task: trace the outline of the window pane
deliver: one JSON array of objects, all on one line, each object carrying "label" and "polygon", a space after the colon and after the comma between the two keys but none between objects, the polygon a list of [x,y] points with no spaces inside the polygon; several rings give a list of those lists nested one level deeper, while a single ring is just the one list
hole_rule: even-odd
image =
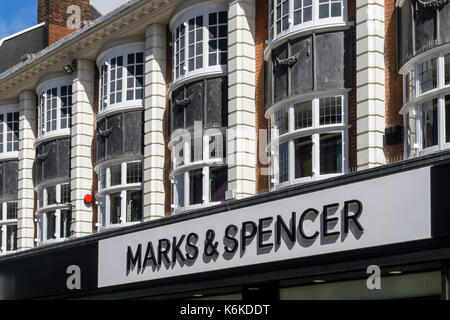
[{"label": "window pane", "polygon": [[106,196],[102,196],[99,200],[99,222],[102,227],[105,227],[106,225]]},{"label": "window pane", "polygon": [[13,251],[17,250],[17,226],[15,225],[10,225],[8,226],[7,227],[7,245],[6,250],[9,251]]},{"label": "window pane", "polygon": [[142,192],[143,191],[140,190],[136,191],[128,191],[127,194],[127,201],[126,205],[127,215],[127,222],[140,222],[142,219]]},{"label": "window pane", "polygon": [[446,54],[444,60],[445,58],[445,85],[449,85],[450,83],[450,53],[448,54]]},{"label": "window pane", "polygon": [[104,168],[100,170],[100,174],[99,177],[100,181],[99,186],[100,184],[100,189],[105,189],[106,187],[106,168]]},{"label": "window pane", "polygon": [[72,215],[71,211],[63,210],[65,211],[61,211],[60,222],[60,237],[63,238],[69,238],[71,235],[71,225]]},{"label": "window pane", "polygon": [[281,109],[276,111],[275,114],[275,126],[277,127],[279,132],[278,132],[280,136],[286,133],[288,133],[289,128],[288,123],[289,120],[288,115],[288,108],[283,108]]},{"label": "window pane", "polygon": [[326,98],[320,99],[320,125],[338,124],[342,123],[342,97],[328,97]]},{"label": "window pane", "polygon": [[450,95],[447,95],[445,98],[445,119],[446,137],[446,141],[447,143],[450,142]]},{"label": "window pane", "polygon": [[116,193],[114,194],[110,194],[109,199],[110,197],[110,223],[111,225],[118,224],[122,221],[120,221],[121,213],[121,197],[120,193]]},{"label": "window pane", "polygon": [[438,59],[434,58],[419,65],[418,69],[419,75],[418,73],[419,79],[420,89],[422,94],[429,91],[434,89],[437,88],[437,60]]},{"label": "window pane", "polygon": [[320,134],[320,175],[342,173],[342,133],[331,133],[329,134]]},{"label": "window pane", "polygon": [[437,98],[432,101],[427,102],[422,105],[422,117],[421,121],[422,135],[422,148],[425,149],[434,146],[438,145],[438,129],[437,106]]},{"label": "window pane", "polygon": [[197,169],[199,170],[194,170],[190,172],[189,171],[190,181],[190,205],[198,204],[202,204],[203,202],[203,174],[202,169]]},{"label": "window pane", "polygon": [[121,174],[122,176],[122,169],[121,171],[122,166],[120,163],[119,165],[111,166],[110,168],[111,182],[111,186],[115,186],[123,184],[122,183]]},{"label": "window pane", "polygon": [[297,130],[310,127],[312,126],[312,101],[308,101],[297,104],[294,105],[295,125],[295,130]]},{"label": "window pane", "polygon": [[66,204],[71,202],[71,193],[70,184],[62,184],[61,187],[61,203]]},{"label": "window pane", "polygon": [[11,203],[7,203],[7,220],[13,220],[17,219],[18,203],[16,202],[9,202]]},{"label": "window pane", "polygon": [[179,208],[183,207],[185,206],[184,201],[184,173],[183,173],[176,176],[175,177],[174,184],[175,191],[174,198],[174,204]]},{"label": "window pane", "polygon": [[209,140],[209,158],[212,159],[222,159],[226,158],[226,144],[224,141],[224,137],[221,135],[217,135],[215,136],[211,136]]},{"label": "window pane", "polygon": [[219,168],[211,168],[210,173],[210,201],[215,202],[224,201],[226,192],[228,187],[228,167],[221,167]]},{"label": "window pane", "polygon": [[52,186],[47,188],[47,206],[54,205],[56,204],[56,186]]},{"label": "window pane", "polygon": [[46,239],[48,240],[55,239],[56,237],[55,233],[56,231],[56,220],[55,211],[51,211],[46,213],[47,227],[47,235]]},{"label": "window pane", "polygon": [[142,181],[142,173],[141,162],[135,162],[131,163],[128,163],[127,166],[127,184],[141,183]]},{"label": "window pane", "polygon": [[414,156],[415,154],[415,150],[414,146],[416,142],[416,118],[412,110],[407,115],[407,126],[408,124],[407,133],[407,144],[408,152],[407,154],[408,158]]},{"label": "window pane", "polygon": [[300,138],[295,140],[295,178],[297,179],[307,177],[312,177],[312,137],[306,137],[304,138]]},{"label": "window pane", "polygon": [[414,69],[412,69],[406,76],[406,98],[407,102],[415,98],[415,78]]},{"label": "window pane", "polygon": [[279,164],[279,183],[281,183],[285,182],[289,180],[288,169],[288,150],[289,142],[286,142],[279,145],[279,154],[278,158]]},{"label": "window pane", "polygon": [[198,137],[191,139],[191,163],[204,160],[203,159],[203,136],[199,136],[201,137]]}]

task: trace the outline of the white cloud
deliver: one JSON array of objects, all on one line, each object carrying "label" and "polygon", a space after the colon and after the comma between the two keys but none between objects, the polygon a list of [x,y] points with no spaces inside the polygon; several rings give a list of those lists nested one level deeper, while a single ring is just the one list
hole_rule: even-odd
[{"label": "white cloud", "polygon": [[104,15],[115,9],[121,5],[129,1],[127,0],[91,0],[90,2],[100,13]]}]

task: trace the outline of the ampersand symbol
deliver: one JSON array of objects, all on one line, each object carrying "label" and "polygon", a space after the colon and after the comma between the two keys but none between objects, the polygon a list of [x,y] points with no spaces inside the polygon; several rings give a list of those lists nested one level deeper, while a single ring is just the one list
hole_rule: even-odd
[{"label": "ampersand symbol", "polygon": [[205,248],[204,252],[206,256],[210,257],[215,255],[219,255],[219,253],[217,249],[219,244],[218,242],[214,242],[215,236],[215,232],[212,230],[208,230],[206,234],[206,241]]}]

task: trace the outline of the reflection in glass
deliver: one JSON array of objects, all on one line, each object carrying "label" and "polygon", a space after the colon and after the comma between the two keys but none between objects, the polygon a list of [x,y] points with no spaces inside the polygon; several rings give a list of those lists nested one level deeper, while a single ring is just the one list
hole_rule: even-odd
[{"label": "reflection in glass", "polygon": [[126,205],[127,215],[127,222],[140,222],[142,219],[142,192],[143,191],[140,190],[136,191],[128,191],[127,194],[127,201]]},{"label": "reflection in glass", "polygon": [[110,201],[110,224],[112,225],[121,223],[121,197],[120,193],[114,193],[116,194],[111,194],[109,195]]},{"label": "reflection in glass", "polygon": [[312,149],[313,145],[312,141],[312,137],[305,137],[303,138],[299,138],[294,141],[295,147],[295,179],[303,178],[312,176]]},{"label": "reflection in glass", "polygon": [[56,220],[55,211],[51,211],[46,213],[47,231],[47,240],[56,239]]},{"label": "reflection in glass", "polygon": [[279,164],[279,183],[281,183],[285,182],[289,180],[289,174],[288,167],[289,157],[288,150],[289,142],[285,142],[279,145],[279,154],[278,158]]},{"label": "reflection in glass", "polygon": [[327,134],[320,134],[320,173],[321,175],[342,173],[342,133],[331,133]]},{"label": "reflection in glass", "polygon": [[203,170],[201,169],[197,169],[199,170],[194,170],[189,172],[190,182],[190,205],[198,204],[202,204],[203,202]]},{"label": "reflection in glass", "polygon": [[221,167],[217,168],[211,168],[210,175],[210,201],[214,202],[225,201],[225,195],[227,190],[228,182],[228,171],[227,167]]},{"label": "reflection in glass", "polygon": [[434,146],[438,145],[438,129],[437,106],[437,98],[427,102],[422,105],[422,117],[421,121],[422,137],[422,144],[423,142],[422,148],[425,149]]},{"label": "reflection in glass", "polygon": [[180,174],[175,176],[175,204],[176,204],[178,208],[183,207],[184,207],[184,173]]}]

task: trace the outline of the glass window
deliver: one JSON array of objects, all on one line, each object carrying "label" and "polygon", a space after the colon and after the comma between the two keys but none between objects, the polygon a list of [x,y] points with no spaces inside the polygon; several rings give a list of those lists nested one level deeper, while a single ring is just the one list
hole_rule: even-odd
[{"label": "glass window", "polygon": [[127,165],[127,184],[131,184],[140,183],[142,182],[142,168],[140,160],[139,162],[135,162],[129,163]]},{"label": "glass window", "polygon": [[119,164],[110,167],[110,174],[111,178],[110,182],[111,186],[115,186],[123,184],[122,183],[122,166],[123,165]]},{"label": "glass window", "polygon": [[121,56],[111,59],[110,64],[110,104],[113,104],[122,102],[122,94],[123,72],[123,58],[124,57]]},{"label": "glass window", "polygon": [[174,197],[175,197],[174,202],[177,207],[180,208],[185,206],[184,195],[184,189],[185,191],[184,182],[184,173],[178,175],[176,175],[174,180],[175,188],[175,193]]},{"label": "glass window", "polygon": [[193,170],[189,172],[190,190],[190,205],[201,204],[203,203],[203,172],[202,168],[197,170]]},{"label": "glass window", "polygon": [[215,202],[224,201],[226,193],[228,186],[228,169],[225,165],[225,167],[211,168],[210,173],[210,202]]},{"label": "glass window", "polygon": [[184,24],[181,24],[180,26],[176,28],[175,37],[175,72],[175,78],[177,78],[185,74],[185,28]]},{"label": "glass window", "polygon": [[412,69],[406,76],[406,96],[407,102],[410,101],[415,98],[415,76],[414,69]]},{"label": "glass window", "polygon": [[99,199],[99,218],[99,223],[102,227],[106,227],[106,196],[101,196]]},{"label": "glass window", "polygon": [[319,0],[319,18],[322,19],[332,17],[338,17],[342,16],[342,0]]},{"label": "glass window", "polygon": [[13,113],[7,113],[7,151],[9,152],[18,151],[19,149],[19,115],[18,111]]},{"label": "glass window", "polygon": [[281,109],[276,111],[275,114],[275,125],[277,129],[278,127],[278,132],[279,136],[284,135],[282,134],[288,133],[289,127],[288,109],[287,108],[283,108]]},{"label": "glass window", "polygon": [[0,114],[0,152],[3,152],[4,148],[4,144],[3,142],[4,140],[4,136],[3,132],[4,128],[4,114]]},{"label": "glass window", "polygon": [[126,213],[127,221],[128,222],[140,222],[142,219],[142,192],[141,190],[133,191],[127,191]]},{"label": "glass window", "polygon": [[72,127],[71,126],[72,103],[72,86],[65,86],[61,87],[61,129],[68,128]]},{"label": "glass window", "polygon": [[427,61],[423,63],[418,66],[418,74],[420,90],[422,94],[434,89],[437,88],[437,59],[435,58]]},{"label": "glass window", "polygon": [[7,228],[7,245],[6,250],[9,251],[13,251],[17,250],[17,225],[8,225]]},{"label": "glass window", "polygon": [[183,141],[175,145],[173,149],[175,161],[175,168],[177,168],[184,165],[184,143]]},{"label": "glass window", "polygon": [[227,21],[228,19],[226,10],[222,12],[218,12],[210,13],[209,16],[209,66],[220,65],[227,65],[227,42],[228,36]]},{"label": "glass window", "polygon": [[295,130],[312,127],[312,101],[307,101],[305,102],[299,103],[294,105],[295,125]]},{"label": "glass window", "polygon": [[188,23],[189,28],[188,39],[189,43],[188,44],[188,70],[192,71],[203,67],[203,16],[198,16],[198,17],[190,19]]},{"label": "glass window", "polygon": [[294,0],[294,25],[296,25],[307,22],[312,20],[312,0]]},{"label": "glass window", "polygon": [[274,9],[273,0],[269,0],[269,40],[272,40],[274,36]]},{"label": "glass window", "polygon": [[211,136],[209,139],[209,158],[212,159],[222,159],[226,158],[226,142],[224,142],[224,136],[220,135],[214,135],[216,136]]},{"label": "glass window", "polygon": [[203,136],[199,136],[201,137],[196,137],[191,140],[191,163],[192,163],[204,160],[203,159]]},{"label": "glass window", "polygon": [[121,194],[119,193],[109,194],[110,204],[110,224],[113,225],[121,223]]},{"label": "glass window", "polygon": [[342,173],[342,133],[331,133],[327,134],[320,134],[320,171],[321,175]]},{"label": "glass window", "polygon": [[108,92],[108,67],[105,63],[101,66],[101,70],[100,79],[101,80],[100,87],[100,109],[103,110],[107,107],[108,103],[108,98],[107,100]]},{"label": "glass window", "polygon": [[47,91],[46,104],[46,108],[47,112],[46,114],[47,122],[46,132],[48,132],[53,131],[57,129],[57,101],[58,97],[57,92],[57,88],[53,88],[53,89]]},{"label": "glass window", "polygon": [[328,97],[320,99],[320,125],[338,124],[342,123],[342,97]]},{"label": "glass window", "polygon": [[45,122],[45,105],[46,100],[43,92],[40,96],[39,113],[39,135],[42,136],[45,132],[46,123]]},{"label": "glass window", "polygon": [[289,179],[289,173],[288,169],[289,165],[289,142],[285,142],[279,145],[279,154],[278,158],[279,164],[279,183],[287,182]]},{"label": "glass window", "polygon": [[107,179],[106,172],[106,168],[102,168],[100,171],[99,179],[100,181],[99,186],[100,184],[100,189],[105,189],[106,187]]},{"label": "glass window", "polygon": [[450,53],[444,56],[445,74],[445,85],[449,85],[450,83]]},{"label": "glass window", "polygon": [[407,119],[407,156],[408,158],[414,156],[416,151],[415,147],[416,139],[416,119],[415,114],[412,110],[406,115]]},{"label": "glass window", "polygon": [[289,27],[289,0],[276,0],[276,31],[277,35],[283,31],[287,30]]},{"label": "glass window", "polygon": [[423,149],[438,145],[438,129],[437,106],[437,99],[427,102],[422,105],[422,111],[421,124]]},{"label": "glass window", "polygon": [[144,65],[144,59],[142,51],[141,53],[136,53],[128,54],[127,75],[127,99],[128,101],[132,100],[136,100],[143,99]]},{"label": "glass window", "polygon": [[67,210],[63,210],[62,212],[61,210],[60,221],[60,237],[63,238],[69,238],[71,235],[71,226],[72,216],[72,212]]},{"label": "glass window", "polygon": [[306,137],[300,138],[294,140],[295,148],[295,179],[303,178],[312,176],[312,148],[313,144],[312,137]]},{"label": "glass window", "polygon": [[445,98],[445,118],[446,142],[449,143],[450,141],[450,95],[447,95]]},{"label": "glass window", "polygon": [[47,206],[53,205],[57,204],[56,191],[56,186],[51,186],[46,189],[47,191]]},{"label": "glass window", "polygon": [[16,202],[11,202],[7,203],[7,220],[15,220],[17,219],[18,207],[18,203]]},{"label": "glass window", "polygon": [[70,184],[62,184],[61,187],[61,203],[66,204],[71,202],[71,193]]},{"label": "glass window", "polygon": [[56,239],[56,220],[55,211],[51,211],[46,213],[46,228],[47,226],[46,239],[49,240]]}]

